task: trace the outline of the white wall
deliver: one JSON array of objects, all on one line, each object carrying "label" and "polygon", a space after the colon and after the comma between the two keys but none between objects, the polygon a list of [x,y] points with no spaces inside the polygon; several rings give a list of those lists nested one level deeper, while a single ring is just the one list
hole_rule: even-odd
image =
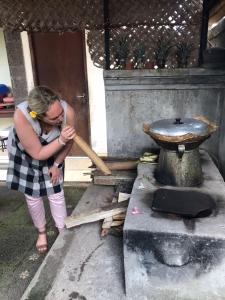
[{"label": "white wall", "polygon": [[[107,155],[107,142],[106,119],[105,96],[104,80],[103,77],[103,69],[95,67],[91,59],[88,47],[86,42],[86,50],[87,70],[88,82],[89,104],[90,116],[91,138],[91,146],[98,154],[103,155]],[[86,35],[87,38],[87,32]]]},{"label": "white wall", "polygon": [[32,67],[31,57],[29,41],[27,32],[25,31],[21,33],[21,38],[23,51],[23,55],[24,59],[25,69],[27,83],[27,87],[28,93],[34,86],[34,81]]},{"label": "white wall", "polygon": [[10,87],[12,86],[11,81],[10,73],[9,68],[7,55],[5,41],[3,31],[0,27],[0,84],[5,84]]}]

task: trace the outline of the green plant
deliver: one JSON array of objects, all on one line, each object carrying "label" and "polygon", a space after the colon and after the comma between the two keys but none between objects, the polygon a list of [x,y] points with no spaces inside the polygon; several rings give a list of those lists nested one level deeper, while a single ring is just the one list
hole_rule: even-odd
[{"label": "green plant", "polygon": [[128,37],[126,36],[122,36],[124,37],[120,37],[120,38],[114,45],[113,50],[116,63],[117,68],[120,69],[124,69],[126,65],[127,59],[129,54]]},{"label": "green plant", "polygon": [[188,65],[188,61],[190,57],[191,53],[193,50],[193,44],[187,41],[180,41],[176,46],[176,53],[178,68],[182,68],[185,67],[185,69]]},{"label": "green plant", "polygon": [[144,68],[145,64],[145,53],[146,51],[144,47],[142,46],[140,47],[135,49],[133,53],[134,59],[134,67],[135,69],[139,69]]},{"label": "green plant", "polygon": [[171,40],[160,37],[156,42],[154,49],[154,56],[156,63],[156,65],[160,68],[164,68],[166,63],[166,61],[170,53],[171,47],[172,49],[172,44]]}]

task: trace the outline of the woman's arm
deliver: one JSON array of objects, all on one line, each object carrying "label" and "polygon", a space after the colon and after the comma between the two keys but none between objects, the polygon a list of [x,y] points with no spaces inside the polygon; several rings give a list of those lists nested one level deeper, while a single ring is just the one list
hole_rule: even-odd
[{"label": "woman's arm", "polygon": [[[42,146],[37,135],[31,125],[22,112],[18,109],[17,109],[14,114],[14,120],[16,132],[21,143],[28,154],[35,159],[40,160],[45,160],[47,159],[62,149],[63,145],[60,144],[58,139],[55,140],[45,146]],[[68,137],[72,136],[73,128],[69,128],[66,133],[65,131],[64,137],[69,140],[70,138]]]},{"label": "woman's arm", "polygon": [[[63,162],[66,157],[71,149],[73,145],[73,140],[72,140],[68,142],[64,148],[60,150],[55,159],[55,162],[59,164]],[[66,119],[67,125],[69,125],[73,127],[75,126],[75,114],[73,109],[68,103],[67,110]]]},{"label": "woman's arm", "polygon": [[[61,171],[62,170],[58,169],[57,164],[61,164],[64,160],[67,155],[71,149],[73,145],[73,140],[72,140],[68,142],[64,148],[59,151],[55,158],[55,161],[56,165],[51,166],[49,169],[49,173],[51,177],[51,181],[53,185],[57,184],[61,175]],[[74,128],[75,120],[75,114],[73,108],[69,105],[68,104],[66,117],[67,123],[67,125],[73,126]]]}]

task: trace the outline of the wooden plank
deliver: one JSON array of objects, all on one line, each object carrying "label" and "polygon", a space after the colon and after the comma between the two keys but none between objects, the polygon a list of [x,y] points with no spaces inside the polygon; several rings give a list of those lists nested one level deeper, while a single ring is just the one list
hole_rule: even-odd
[{"label": "wooden plank", "polygon": [[118,203],[125,201],[128,201],[130,198],[130,194],[126,193],[119,192],[118,201]]},{"label": "wooden plank", "polygon": [[105,218],[102,225],[102,229],[109,229],[110,228],[113,221],[113,217],[107,217],[109,218]]},{"label": "wooden plank", "polygon": [[[118,214],[111,217],[105,218],[103,222],[102,227],[101,236],[103,237],[107,235],[108,235],[110,228],[113,227],[119,226],[123,225],[126,215],[126,212],[125,212]],[[118,193],[121,194],[122,194],[122,196],[119,202],[128,201],[130,197],[130,194],[122,193]],[[114,200],[117,198],[113,198]]]},{"label": "wooden plank", "polygon": [[121,213],[117,215],[114,215],[112,218],[113,221],[117,221],[124,220],[126,216],[126,213]]},{"label": "wooden plank", "polygon": [[118,221],[113,221],[111,225],[111,227],[115,227],[120,226],[124,224],[124,220],[116,220]]},{"label": "wooden plank", "polygon": [[223,3],[223,4],[220,9],[221,10],[219,10],[212,15],[209,20],[209,25],[212,26],[212,24],[216,23],[222,19],[224,17],[225,13],[225,3]]},{"label": "wooden plank", "polygon": [[133,182],[135,179],[137,175],[136,171],[131,171],[131,170],[129,171],[112,171],[112,174],[107,176],[105,176],[101,173],[98,171],[94,171],[93,174],[93,183],[97,185],[117,185],[121,183],[122,182]]},{"label": "wooden plank", "polygon": [[137,169],[138,161],[120,161],[108,162],[106,161],[105,163],[111,171],[114,170],[132,170]]},{"label": "wooden plank", "polygon": [[210,10],[209,15],[209,26],[210,26],[214,23],[218,22],[224,15],[225,5],[225,1],[223,0],[221,0]]},{"label": "wooden plank", "polygon": [[84,213],[77,215],[72,215],[66,218],[65,220],[65,224],[67,228],[69,228],[84,224],[98,221],[127,211],[127,202],[123,202],[118,204],[113,204],[109,206],[93,210],[86,213]]}]

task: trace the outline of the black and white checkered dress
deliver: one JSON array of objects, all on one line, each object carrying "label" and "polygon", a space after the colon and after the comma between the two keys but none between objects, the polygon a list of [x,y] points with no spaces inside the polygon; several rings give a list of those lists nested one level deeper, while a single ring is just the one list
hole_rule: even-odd
[{"label": "black and white checkered dress", "polygon": [[[60,192],[63,187],[63,178],[61,177],[58,184],[53,186],[51,182],[51,178],[49,175],[49,167],[53,166],[54,160],[54,156],[46,160],[37,160],[32,158],[25,150],[20,142],[16,132],[15,128],[13,127],[10,132],[8,141],[9,163],[7,175],[7,184],[8,188],[19,191],[23,193],[34,197],[38,197],[42,196],[49,195]],[[26,101],[17,106],[24,114],[28,120],[31,124],[34,130],[38,136],[40,141],[42,145],[46,145],[58,137],[60,133],[59,127],[55,127],[46,135],[41,133],[41,128],[38,120],[32,119],[29,114],[27,108],[28,105]],[[64,121],[66,124],[66,115],[67,105],[65,101],[61,100],[61,104],[64,110]]]}]

